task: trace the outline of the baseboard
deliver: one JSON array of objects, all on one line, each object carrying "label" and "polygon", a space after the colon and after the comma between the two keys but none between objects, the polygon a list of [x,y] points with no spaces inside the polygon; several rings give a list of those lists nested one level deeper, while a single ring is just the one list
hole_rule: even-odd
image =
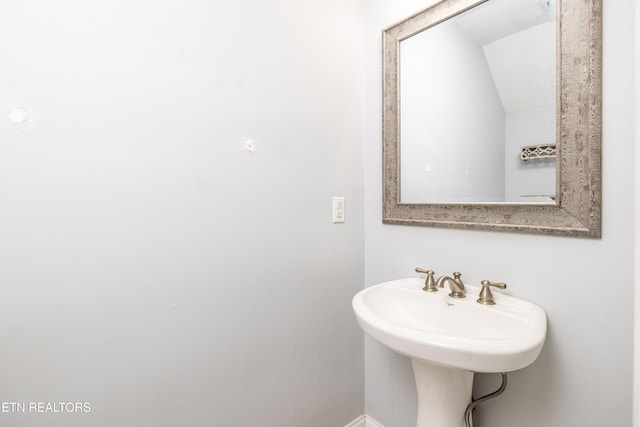
[{"label": "baseboard", "polygon": [[369,416],[367,415],[362,415],[344,427],[384,427],[379,423]]},{"label": "baseboard", "polygon": [[366,425],[366,417],[364,414],[356,419],[345,426],[346,427],[365,427]]},{"label": "baseboard", "polygon": [[365,415],[365,427],[383,427],[382,424],[381,424],[369,416],[367,415]]}]

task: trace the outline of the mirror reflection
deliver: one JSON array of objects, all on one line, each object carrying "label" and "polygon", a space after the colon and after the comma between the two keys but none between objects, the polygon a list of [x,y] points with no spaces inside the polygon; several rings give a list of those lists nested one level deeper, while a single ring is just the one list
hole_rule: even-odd
[{"label": "mirror reflection", "polygon": [[401,41],[400,46],[400,203],[516,202],[554,203],[556,191],[556,0],[491,0],[466,12]]}]

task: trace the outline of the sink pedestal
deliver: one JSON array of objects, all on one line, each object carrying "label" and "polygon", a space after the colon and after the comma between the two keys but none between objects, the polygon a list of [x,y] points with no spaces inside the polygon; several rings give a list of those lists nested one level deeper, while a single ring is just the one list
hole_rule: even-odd
[{"label": "sink pedestal", "polygon": [[465,427],[464,417],[466,408],[471,403],[474,372],[442,367],[417,359],[412,359],[413,367],[417,390],[418,406],[417,427]]}]

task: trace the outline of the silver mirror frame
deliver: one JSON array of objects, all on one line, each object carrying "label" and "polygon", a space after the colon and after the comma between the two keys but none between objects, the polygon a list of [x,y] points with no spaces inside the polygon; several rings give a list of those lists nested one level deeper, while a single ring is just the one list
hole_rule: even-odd
[{"label": "silver mirror frame", "polygon": [[557,154],[557,190],[555,203],[469,203],[465,204],[447,203],[400,203],[400,144],[399,49],[401,41],[487,1],[483,0],[445,0],[392,26],[383,31],[383,223],[501,231],[509,231],[600,238],[601,234],[601,143],[602,121],[601,117],[602,57],[602,0],[558,0],[557,39],[557,89],[556,132]]}]

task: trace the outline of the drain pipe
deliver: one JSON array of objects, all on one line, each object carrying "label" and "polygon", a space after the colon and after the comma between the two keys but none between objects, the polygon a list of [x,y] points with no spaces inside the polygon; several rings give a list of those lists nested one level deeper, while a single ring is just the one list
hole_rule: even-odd
[{"label": "drain pipe", "polygon": [[477,399],[472,398],[472,402],[467,406],[465,413],[465,423],[466,427],[473,427],[472,413],[477,405],[498,396],[504,392],[506,388],[507,384],[507,373],[501,373],[502,379],[502,383],[498,390],[494,392]]}]

